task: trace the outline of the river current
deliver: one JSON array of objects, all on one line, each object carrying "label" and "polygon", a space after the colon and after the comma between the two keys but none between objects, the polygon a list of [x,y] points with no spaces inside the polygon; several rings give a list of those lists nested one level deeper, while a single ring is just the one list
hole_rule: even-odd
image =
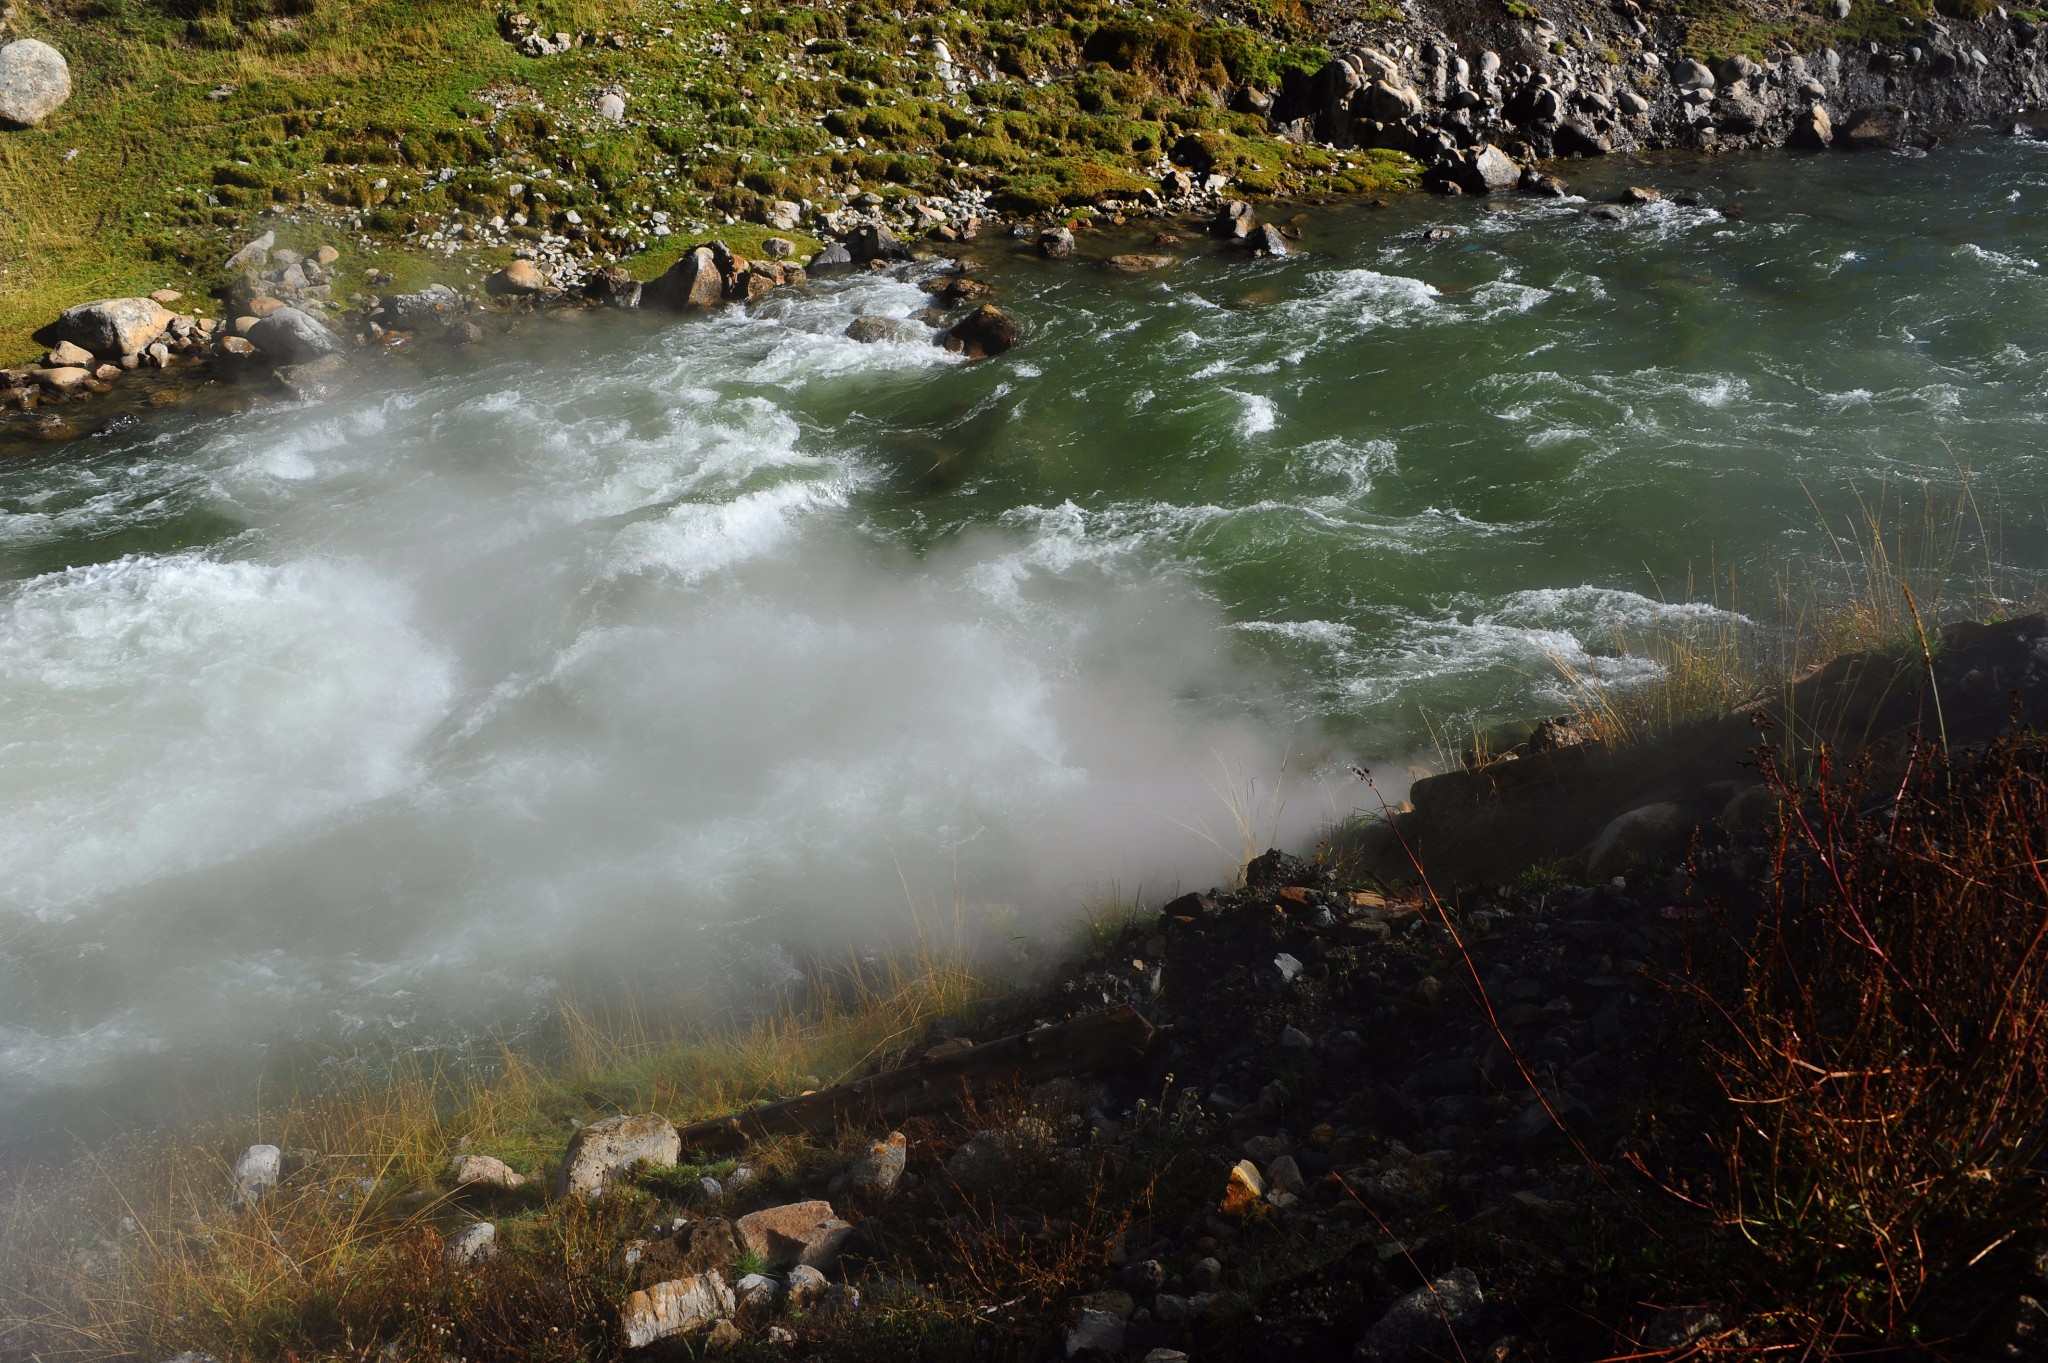
[{"label": "river current", "polygon": [[[1346,768],[1370,763],[1397,796],[1429,726],[1541,710],[1558,660],[1623,686],[1646,665],[1610,656],[1614,634],[1712,614],[1688,575],[1831,554],[1823,522],[1887,487],[1959,492],[1966,470],[2018,568],[2040,562],[2048,397],[2048,145],[1968,139],[1930,154],[1588,164],[1571,200],[1441,201],[1306,210],[1295,255],[1253,262],[1191,235],[1183,264],[1130,278],[987,241],[970,258],[1028,333],[1010,356],[967,366],[928,344],[847,340],[854,316],[917,317],[933,267],[824,283],[749,311],[686,319],[604,313],[538,321],[483,353],[429,353],[326,405],[277,404],[230,415],[169,412],[0,470],[0,1122],[14,1138],[149,1115],[167,1092],[245,1082],[266,1055],[443,1046],[529,1020],[572,984],[771,978],[786,946],[868,938],[960,913],[1027,931],[1112,891],[1146,898],[1222,880],[1243,844],[1232,802],[1268,837],[1297,841],[1370,799]],[[1586,210],[1630,182],[1666,193],[1618,226]]]}]

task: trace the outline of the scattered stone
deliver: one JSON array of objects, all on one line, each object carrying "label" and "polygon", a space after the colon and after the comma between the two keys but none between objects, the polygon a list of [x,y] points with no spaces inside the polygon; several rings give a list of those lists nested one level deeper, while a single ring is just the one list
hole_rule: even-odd
[{"label": "scattered stone", "polygon": [[583,281],[583,295],[591,301],[613,308],[631,308],[640,306],[644,286],[622,267],[614,264],[601,267]]},{"label": "scattered stone", "polygon": [[234,1174],[239,1199],[246,1205],[252,1205],[277,1186],[281,1178],[282,1151],[274,1145],[256,1144],[247,1148],[235,1165]]},{"label": "scattered stone", "polygon": [[613,1116],[579,1128],[570,1141],[557,1182],[557,1195],[598,1196],[609,1181],[643,1163],[653,1167],[674,1167],[680,1153],[680,1139],[671,1121],[657,1114]]},{"label": "scattered stone", "polygon": [[1624,189],[1617,197],[1615,202],[1624,206],[1639,207],[1662,201],[1662,193],[1654,188],[1631,186]]},{"label": "scattered stone", "polygon": [[608,91],[596,101],[595,109],[598,116],[612,123],[623,123],[626,113],[626,102],[623,95],[615,91]]},{"label": "scattered stone", "polygon": [[34,38],[23,38],[0,47],[0,124],[25,128],[39,125],[67,100],[72,90],[68,64],[57,48]]},{"label": "scattered stone", "polygon": [[1466,1337],[1484,1306],[1484,1296],[1474,1273],[1461,1267],[1402,1297],[1362,1337],[1355,1356],[1364,1363],[1401,1363],[1428,1358],[1475,1356],[1477,1341]]},{"label": "scattered stone", "polygon": [[1170,267],[1177,263],[1177,257],[1163,254],[1121,253],[1108,257],[1104,262],[1104,266],[1113,271],[1132,274],[1147,273]]},{"label": "scattered stone", "polygon": [[687,1333],[730,1316],[736,1305],[733,1293],[715,1269],[685,1278],[658,1283],[647,1289],[633,1293],[622,1308],[620,1322],[622,1343],[626,1349],[642,1349],[660,1340]]},{"label": "scattered stone", "polygon": [[907,1140],[902,1132],[897,1131],[874,1143],[855,1160],[849,1172],[849,1184],[857,1190],[884,1198],[892,1196],[897,1187],[907,1163]]},{"label": "scattered stone", "polygon": [[1239,1160],[1230,1171],[1220,1209],[1227,1216],[1242,1217],[1254,1210],[1263,1199],[1266,1191],[1264,1179],[1254,1164],[1248,1160]]},{"label": "scattered stone", "polygon": [[183,296],[181,292],[173,289],[166,288],[153,291],[149,296],[154,301],[167,307],[182,300]]},{"label": "scattered stone", "polygon": [[507,1191],[519,1189],[526,1183],[526,1179],[501,1160],[491,1156],[478,1154],[466,1154],[456,1158],[451,1167],[450,1179],[456,1187],[477,1188],[489,1188]]},{"label": "scattered stone", "polygon": [[787,1288],[788,1303],[795,1309],[806,1309],[816,1304],[828,1290],[830,1285],[824,1274],[814,1267],[799,1264],[789,1272]]},{"label": "scattered stone", "polygon": [[1077,248],[1075,237],[1070,229],[1063,226],[1043,230],[1039,235],[1037,244],[1040,254],[1048,258],[1066,258],[1074,255]]},{"label": "scattered stone", "polygon": [[1014,347],[1021,333],[1014,320],[992,304],[985,304],[946,332],[944,343],[946,350],[963,355],[969,361],[987,358],[1004,353]]},{"label": "scattered stone", "polygon": [[1094,1352],[1116,1355],[1123,1353],[1127,1322],[1122,1317],[1107,1311],[1084,1309],[1076,1325],[1069,1331],[1066,1341],[1066,1355],[1071,1357],[1078,1353]]},{"label": "scattered stone", "polygon": [[1663,802],[1630,810],[1612,819],[1594,840],[1587,854],[1587,875],[1594,881],[1608,878],[1630,865],[1672,851],[1689,830],[1686,807],[1673,802]]},{"label": "scattered stone", "polygon": [[225,268],[232,272],[261,267],[267,263],[269,250],[275,245],[275,233],[267,230],[259,237],[245,245],[227,259]]},{"label": "scattered stone", "polygon": [[465,1228],[447,1240],[443,1253],[444,1261],[453,1267],[468,1267],[492,1257],[496,1252],[494,1223],[489,1222],[477,1222]]},{"label": "scattered stone", "polygon": [[383,325],[403,331],[415,331],[441,324],[462,312],[466,306],[464,298],[452,288],[443,284],[433,284],[415,293],[395,295],[381,299]]},{"label": "scattered stone", "polygon": [[314,255],[315,261],[323,268],[330,267],[340,259],[341,253],[338,249],[330,245],[323,245],[317,249]]},{"label": "scattered stone", "polygon": [[837,1218],[829,1202],[811,1201],[764,1209],[740,1218],[734,1227],[743,1249],[774,1267],[804,1266],[820,1269],[830,1267],[854,1228]]},{"label": "scattered stone", "polygon": [[515,260],[486,278],[485,285],[486,291],[495,296],[526,296],[540,293],[546,285],[539,269],[529,260]]},{"label": "scattered stone", "polygon": [[51,350],[46,358],[47,365],[53,368],[85,366],[91,364],[94,359],[92,352],[70,341],[61,341]]},{"label": "scattered stone", "polygon": [[58,319],[38,335],[54,346],[67,341],[95,355],[109,360],[140,353],[159,338],[170,325],[172,313],[151,298],[115,298],[83,303],[65,311]]},{"label": "scattered stone", "polygon": [[93,372],[81,366],[61,366],[37,370],[34,376],[37,382],[53,392],[68,393],[83,390],[94,378]]},{"label": "scattered stone", "polygon": [[782,1284],[777,1278],[758,1273],[748,1273],[735,1284],[735,1296],[737,1305],[740,1309],[763,1313],[771,1312],[782,1294]]}]

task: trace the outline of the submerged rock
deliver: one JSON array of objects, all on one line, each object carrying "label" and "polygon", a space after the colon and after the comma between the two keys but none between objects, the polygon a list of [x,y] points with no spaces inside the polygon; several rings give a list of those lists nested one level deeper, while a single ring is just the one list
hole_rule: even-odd
[{"label": "submerged rock", "polygon": [[961,354],[971,361],[1001,354],[1014,347],[1020,336],[1019,328],[1013,319],[992,304],[985,304],[946,332],[944,343],[946,350]]}]

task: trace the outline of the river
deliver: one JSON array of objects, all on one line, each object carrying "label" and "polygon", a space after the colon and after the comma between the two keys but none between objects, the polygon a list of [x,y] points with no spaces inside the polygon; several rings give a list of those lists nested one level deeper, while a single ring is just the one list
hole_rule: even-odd
[{"label": "river", "polygon": [[847,340],[852,317],[918,315],[928,268],[834,282],[713,317],[594,314],[539,320],[483,352],[427,352],[326,405],[161,414],[0,469],[0,1126],[18,1140],[151,1118],[172,1094],[246,1085],[267,1056],[446,1046],[525,1025],[571,985],[773,981],[792,944],[872,939],[961,914],[1026,933],[1111,892],[1146,898],[1222,880],[1245,838],[1297,840],[1371,800],[1346,768],[1369,762],[1395,795],[1438,726],[1543,709],[1557,659],[1622,686],[1645,665],[1611,655],[1614,634],[1710,616],[1709,572],[1830,557],[1822,522],[1889,488],[1958,494],[1967,471],[2016,569],[2040,565],[2048,403],[2048,145],[1968,138],[1931,154],[1589,163],[1572,178],[1590,202],[1638,182],[1667,196],[1614,225],[1577,200],[1435,200],[1307,209],[1293,256],[1254,262],[1192,235],[1176,268],[1129,278],[991,240],[971,257],[1028,333],[1010,356],[966,366],[928,344]]}]

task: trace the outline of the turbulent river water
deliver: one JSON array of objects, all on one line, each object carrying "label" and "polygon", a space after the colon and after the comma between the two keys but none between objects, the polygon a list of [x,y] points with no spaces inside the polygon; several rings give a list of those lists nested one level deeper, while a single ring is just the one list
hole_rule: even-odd
[{"label": "turbulent river water", "polygon": [[987,242],[975,259],[1029,335],[1007,358],[964,366],[928,344],[846,340],[850,318],[921,313],[920,271],[826,283],[751,311],[684,320],[612,314],[540,320],[483,355],[429,354],[328,405],[162,415],[0,470],[0,1104],[15,1135],[146,1114],[164,1092],[227,1082],[279,1047],[436,1046],[529,1017],[577,980],[702,981],[778,942],[878,933],[958,906],[1043,923],[1114,886],[1127,895],[1216,882],[1242,843],[1228,799],[1282,839],[1369,802],[1344,766],[1365,760],[1393,778],[1427,745],[1424,722],[1540,709],[1555,657],[1623,686],[1643,666],[1609,657],[1613,634],[1714,610],[1687,598],[1687,574],[1829,553],[1821,521],[1888,487],[1997,490],[2005,555],[2038,561],[2048,412],[2048,146],[1969,140],[1930,155],[1619,163],[1584,168],[1586,198],[1649,182],[1668,196],[1615,226],[1582,202],[1405,200],[1382,208],[1310,209],[1292,258],[1254,263],[1199,241],[1173,270],[1129,278]]}]

